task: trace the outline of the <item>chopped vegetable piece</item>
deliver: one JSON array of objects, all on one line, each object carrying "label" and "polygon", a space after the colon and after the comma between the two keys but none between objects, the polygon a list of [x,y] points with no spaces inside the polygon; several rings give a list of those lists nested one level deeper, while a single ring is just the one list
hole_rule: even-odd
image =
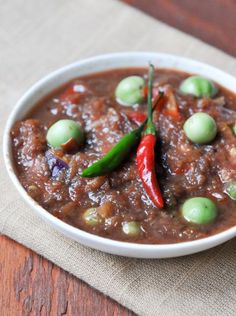
[{"label": "chopped vegetable piece", "polygon": [[62,144],[61,145],[61,149],[65,152],[74,152],[78,150],[79,146],[78,142],[73,138],[70,138],[66,143]]},{"label": "chopped vegetable piece", "polygon": [[104,219],[111,217],[113,212],[113,204],[109,201],[107,201],[97,208],[97,212],[101,218],[105,218]]},{"label": "chopped vegetable piece", "polygon": [[71,140],[75,140],[73,142],[73,148],[75,143],[79,146],[83,143],[84,139],[84,134],[82,128],[79,124],[72,120],[66,119],[62,119],[64,120],[60,120],[55,123],[48,129],[47,136],[46,136],[48,144],[55,148],[62,148],[63,150],[63,146],[66,146],[66,143],[71,142]]},{"label": "chopped vegetable piece", "polygon": [[83,85],[79,84],[74,84],[76,85],[69,86],[63,93],[59,98],[61,102],[67,102],[76,104],[80,101],[81,97],[81,95],[85,93],[86,89]]},{"label": "chopped vegetable piece", "polygon": [[[159,114],[163,109],[163,108],[167,101],[166,91],[161,90],[163,89],[158,89],[156,88],[154,89],[153,90],[153,102],[152,102],[155,107],[158,101],[158,106],[154,108],[153,109],[153,113],[157,112]],[[134,122],[138,125],[142,123],[147,119],[147,115],[144,113],[140,111],[127,111],[126,114],[130,120],[134,121]],[[160,93],[163,94],[161,99],[159,101]],[[176,119],[176,111],[175,113],[171,112],[175,117]],[[177,115],[179,118],[179,111]]]},{"label": "chopped vegetable piece", "polygon": [[131,221],[129,222],[123,222],[122,225],[122,229],[125,234],[131,236],[138,236],[141,232],[141,228],[139,223],[135,221]]},{"label": "chopped vegetable piece", "polygon": [[122,105],[128,105],[128,106],[141,103],[144,99],[144,90],[145,82],[143,78],[139,76],[130,76],[121,80],[116,89],[115,94],[118,102]]},{"label": "chopped vegetable piece", "polygon": [[47,151],[46,151],[45,155],[49,168],[51,172],[52,177],[57,177],[59,173],[62,169],[67,169],[69,168],[66,162],[63,160],[59,158],[55,155],[49,150]]},{"label": "chopped vegetable piece", "polygon": [[180,121],[181,119],[181,114],[179,110],[179,106],[178,106],[176,98],[174,94],[173,89],[170,85],[165,85],[163,89],[164,89],[165,99],[165,106],[163,112],[166,115],[170,117],[175,121]]},{"label": "chopped vegetable piece", "polygon": [[141,179],[146,192],[156,207],[163,208],[164,204],[164,201],[157,181],[155,167],[155,152],[156,136],[156,132],[155,127],[152,120],[152,88],[154,69],[153,65],[150,65],[148,87],[148,118],[147,127],[144,135],[139,145],[137,152],[137,164],[139,175]]},{"label": "chopped vegetable piece", "polygon": [[236,136],[236,123],[234,124],[232,129],[235,136]]},{"label": "chopped vegetable piece", "polygon": [[185,122],[184,127],[183,126],[186,136],[193,142],[199,144],[205,144],[209,143],[216,137],[217,131],[217,126],[215,120],[209,115],[206,113],[200,112],[194,114]]},{"label": "chopped vegetable piece", "polygon": [[197,224],[201,225],[205,225],[213,222],[215,219],[217,215],[217,208],[215,204],[209,199],[204,197],[195,197],[189,199],[183,204],[182,211],[182,215],[186,221]]},{"label": "chopped vegetable piece", "polygon": [[86,210],[83,215],[83,218],[86,223],[87,224],[91,226],[95,226],[99,224],[100,222],[101,224],[102,219],[99,215],[96,208],[90,208]]},{"label": "chopped vegetable piece", "polygon": [[134,122],[138,125],[143,123],[146,119],[146,114],[143,114],[145,113],[138,111],[140,112],[136,111],[137,112],[133,111],[130,111],[126,113],[129,119]]},{"label": "chopped vegetable piece", "polygon": [[217,88],[215,87],[214,83],[207,79],[201,76],[191,76],[186,79],[181,83],[180,87],[180,91],[185,94],[190,94],[198,98],[205,97],[211,97],[215,96],[217,92]]},{"label": "chopped vegetable piece", "polygon": [[227,185],[226,192],[232,200],[236,200],[236,181],[233,181],[231,182]]}]

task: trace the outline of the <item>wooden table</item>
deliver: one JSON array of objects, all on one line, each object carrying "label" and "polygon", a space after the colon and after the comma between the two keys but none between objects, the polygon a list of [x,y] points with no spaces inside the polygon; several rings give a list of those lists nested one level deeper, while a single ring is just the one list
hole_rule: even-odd
[{"label": "wooden table", "polygon": [[[82,316],[86,315],[107,316],[114,315],[131,316],[133,314],[115,302],[101,294],[84,283],[31,251],[5,237],[1,236],[0,241],[0,315],[4,316],[33,315],[78,315]],[[173,26],[202,39],[211,44],[235,56],[236,56],[236,41],[234,40],[236,27],[236,0],[207,0],[203,1],[191,0],[123,0],[126,2]]]},{"label": "wooden table", "polygon": [[236,43],[235,39],[236,23],[236,0],[122,0],[125,2],[136,7],[158,19],[172,26],[201,39],[206,42],[236,57]]}]

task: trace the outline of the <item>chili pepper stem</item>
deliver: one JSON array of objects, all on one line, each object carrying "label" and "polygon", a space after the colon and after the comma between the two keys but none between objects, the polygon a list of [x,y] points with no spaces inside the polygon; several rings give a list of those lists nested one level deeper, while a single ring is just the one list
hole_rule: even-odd
[{"label": "chili pepper stem", "polygon": [[145,131],[145,135],[149,134],[156,135],[156,132],[155,127],[152,120],[153,109],[152,104],[152,87],[154,75],[154,67],[150,62],[149,64],[149,68],[148,85],[148,101],[147,99],[148,107],[148,114],[147,127]]},{"label": "chili pepper stem", "polygon": [[154,75],[154,66],[150,63],[149,62],[149,67],[148,84],[148,97],[147,101],[148,105],[148,119],[151,123],[152,121],[152,86]]},{"label": "chili pepper stem", "polygon": [[145,133],[146,135],[146,132],[149,128],[153,131],[150,133],[155,135],[156,131],[155,133],[155,127],[152,121],[152,114],[156,108],[164,94],[163,91],[159,91],[159,96],[156,101],[154,105],[152,107],[152,99],[151,102],[151,120],[149,117],[149,113],[148,116],[145,120],[137,129],[137,130],[142,131],[145,126],[146,124],[147,126]]},{"label": "chili pepper stem", "polygon": [[148,120],[146,129],[144,133],[144,135],[146,135],[151,134],[155,136],[156,134],[156,130],[154,125],[152,121]]}]

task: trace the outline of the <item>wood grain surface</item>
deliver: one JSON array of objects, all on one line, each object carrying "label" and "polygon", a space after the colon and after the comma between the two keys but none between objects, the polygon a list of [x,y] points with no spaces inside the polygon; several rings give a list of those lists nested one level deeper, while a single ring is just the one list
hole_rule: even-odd
[{"label": "wood grain surface", "polygon": [[4,236],[0,236],[0,316],[25,316],[32,315],[37,316],[56,315],[60,316],[64,315],[93,316],[93,315],[100,316],[131,316],[133,314],[115,302],[101,294],[84,283],[40,256]]},{"label": "wood grain surface", "polygon": [[208,43],[217,47],[234,56],[236,56],[236,43],[235,39],[236,23],[236,0],[122,0],[125,2],[141,10],[166,23],[203,40]]},{"label": "wood grain surface", "polygon": [[[131,316],[133,314],[115,302],[94,290],[81,281],[72,276],[36,254],[11,240],[0,235],[0,316],[40,315],[51,315],[108,316],[112,315],[117,316]],[[128,3],[175,27],[202,39],[207,42],[235,56],[236,56],[236,41],[234,41],[236,28],[236,0],[204,0],[200,1],[194,0],[122,0]]]}]

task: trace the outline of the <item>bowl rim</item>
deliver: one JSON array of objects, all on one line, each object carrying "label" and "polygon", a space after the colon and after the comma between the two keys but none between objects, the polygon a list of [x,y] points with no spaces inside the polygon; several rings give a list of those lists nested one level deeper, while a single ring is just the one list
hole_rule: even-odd
[{"label": "bowl rim", "polygon": [[[69,71],[85,63],[98,62],[109,58],[113,58],[148,55],[149,56],[153,55],[165,58],[175,59],[189,64],[193,64],[208,68],[223,74],[223,75],[236,82],[236,78],[229,74],[217,68],[202,62],[172,54],[152,52],[146,52],[125,52],[96,55],[96,56],[80,60],[60,68],[48,74],[34,84],[26,91],[13,108],[8,118],[3,135],[3,153],[5,165],[8,173],[13,183],[20,194],[30,207],[38,213],[47,223],[51,224],[60,231],[71,238],[96,249],[106,248],[111,248],[111,251],[102,249],[103,251],[117,254],[117,250],[123,249],[125,252],[136,251],[143,254],[142,256],[138,255],[133,257],[153,258],[148,254],[164,250],[168,252],[168,253],[182,251],[190,249],[186,254],[189,254],[213,247],[230,239],[236,236],[236,225],[223,231],[213,235],[195,240],[182,242],[163,244],[157,244],[135,243],[131,242],[114,240],[109,238],[99,236],[82,230],[66,223],[54,216],[36,202],[26,191],[20,182],[14,170],[11,154],[11,146],[10,129],[17,119],[17,115],[19,111],[24,105],[27,100],[31,98],[39,88],[58,75]],[[122,67],[114,67],[109,69],[117,69]],[[170,67],[170,69],[174,69],[176,67]],[[167,257],[174,257],[177,255],[171,256]],[[213,246],[208,245],[213,244]]]}]

